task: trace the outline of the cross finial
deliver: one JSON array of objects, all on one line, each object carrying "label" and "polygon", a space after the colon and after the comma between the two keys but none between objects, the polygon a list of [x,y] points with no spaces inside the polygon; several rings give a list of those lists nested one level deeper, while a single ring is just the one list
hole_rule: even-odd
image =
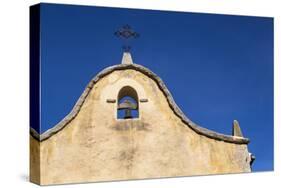
[{"label": "cross finial", "polygon": [[123,50],[126,52],[130,51],[131,47],[128,43],[129,43],[129,39],[134,38],[138,38],[139,36],[139,34],[132,29],[127,23],[126,25],[125,25],[115,32],[114,35],[123,40],[124,40]]}]

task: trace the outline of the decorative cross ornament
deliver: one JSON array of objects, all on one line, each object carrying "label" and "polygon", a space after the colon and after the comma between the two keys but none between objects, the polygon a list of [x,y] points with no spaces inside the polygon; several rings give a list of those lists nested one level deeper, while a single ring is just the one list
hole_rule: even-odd
[{"label": "decorative cross ornament", "polygon": [[125,25],[115,32],[114,35],[124,40],[123,50],[127,52],[130,51],[131,47],[128,43],[131,38],[138,38],[139,36],[139,34],[132,29],[127,23],[126,25]]}]

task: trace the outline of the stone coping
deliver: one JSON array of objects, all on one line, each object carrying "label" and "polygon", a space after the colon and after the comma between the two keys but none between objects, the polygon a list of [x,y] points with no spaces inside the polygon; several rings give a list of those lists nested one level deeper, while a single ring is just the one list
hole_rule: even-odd
[{"label": "stone coping", "polygon": [[43,141],[49,138],[53,135],[60,131],[72,121],[76,116],[79,112],[83,104],[94,85],[102,78],[111,73],[118,70],[132,69],[140,72],[146,75],[155,81],[160,89],[165,95],[169,105],[175,114],[177,116],[188,126],[194,131],[199,134],[215,140],[221,141],[238,144],[249,144],[249,139],[247,138],[228,135],[221,134],[207,129],[200,126],[196,124],[189,119],[185,115],[180,109],[175,102],[172,96],[162,80],[157,75],[147,68],[137,64],[119,64],[106,68],[98,74],[91,80],[82,94],[74,106],[71,112],[66,116],[56,125],[52,128],[49,129],[40,135],[40,134],[36,132],[33,128],[30,128],[30,133],[36,140]]}]

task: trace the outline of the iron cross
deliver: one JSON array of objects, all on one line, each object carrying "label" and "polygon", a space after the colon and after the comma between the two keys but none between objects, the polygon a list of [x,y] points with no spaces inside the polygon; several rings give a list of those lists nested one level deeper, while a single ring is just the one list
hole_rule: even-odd
[{"label": "iron cross", "polygon": [[138,38],[139,36],[139,34],[132,29],[127,23],[126,25],[125,25],[115,32],[114,35],[124,40],[124,44],[123,47],[124,51],[130,51],[131,47],[128,43],[129,41],[129,39]]}]

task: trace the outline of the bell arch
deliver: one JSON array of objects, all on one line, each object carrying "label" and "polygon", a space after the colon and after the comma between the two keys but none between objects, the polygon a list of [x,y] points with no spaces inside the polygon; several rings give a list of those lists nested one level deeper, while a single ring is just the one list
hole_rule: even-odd
[{"label": "bell arch", "polygon": [[117,100],[117,119],[131,119],[138,118],[139,116],[139,102],[138,104],[139,99],[138,95],[136,91],[133,87],[129,86],[123,86],[118,93]]}]

